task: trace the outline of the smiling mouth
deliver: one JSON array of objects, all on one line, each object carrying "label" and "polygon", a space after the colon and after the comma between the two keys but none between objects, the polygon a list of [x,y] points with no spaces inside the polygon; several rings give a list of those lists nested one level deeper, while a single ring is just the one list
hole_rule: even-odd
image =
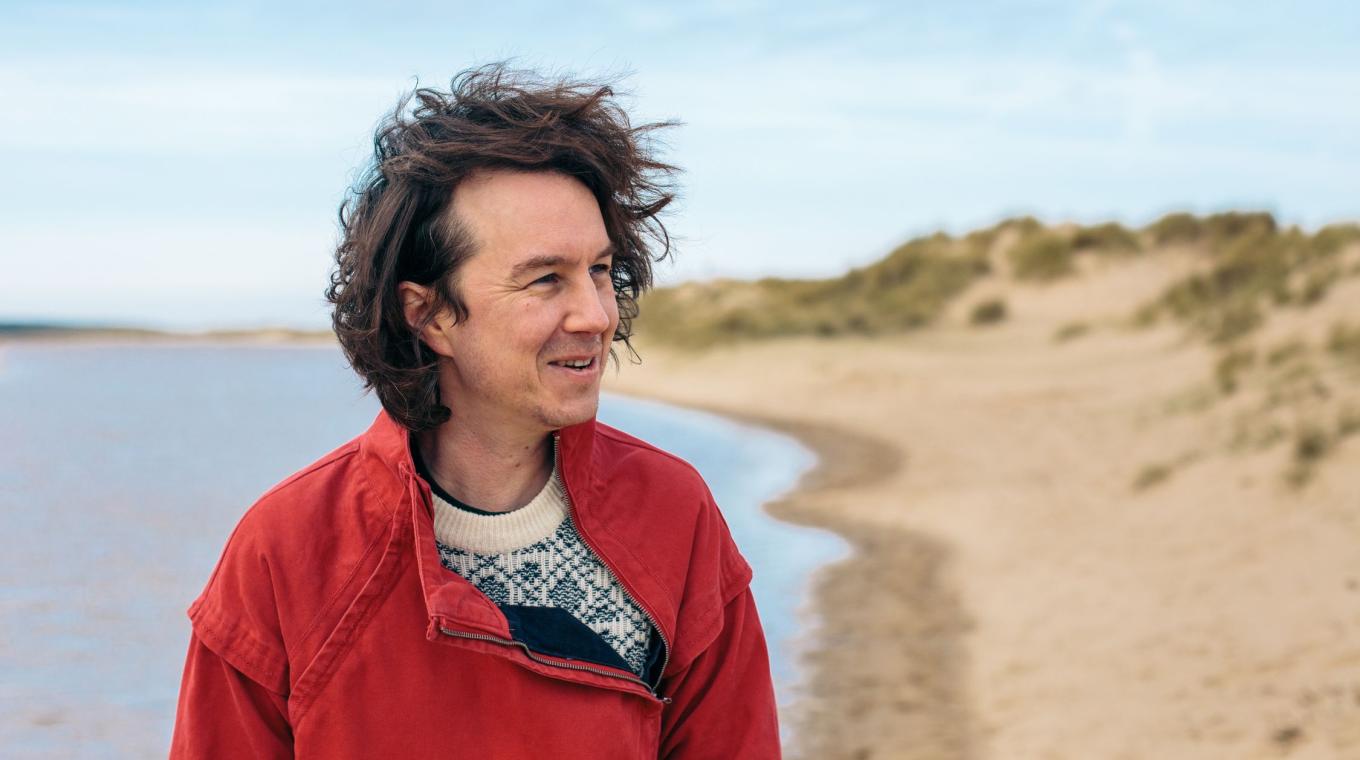
[{"label": "smiling mouth", "polygon": [[573,359],[549,362],[550,365],[563,368],[572,371],[580,373],[586,373],[593,370],[598,360],[595,356],[588,359]]}]

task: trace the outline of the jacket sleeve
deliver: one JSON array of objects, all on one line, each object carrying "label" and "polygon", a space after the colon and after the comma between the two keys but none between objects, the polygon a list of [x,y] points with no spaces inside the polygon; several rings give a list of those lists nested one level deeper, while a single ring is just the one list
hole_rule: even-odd
[{"label": "jacket sleeve", "polygon": [[663,680],[663,692],[673,700],[663,711],[659,758],[666,760],[778,760],[781,756],[777,717],[766,644],[751,590],[745,585],[722,609],[721,631],[712,643],[682,669]]},{"label": "jacket sleeve", "polygon": [[192,631],[182,680],[170,753],[171,760],[206,760],[210,758],[293,758],[292,734],[288,719],[289,671],[277,608],[268,536],[272,534],[258,505],[247,511],[232,533],[204,590],[188,609]]},{"label": "jacket sleeve", "polygon": [[189,760],[227,758],[257,758],[263,760],[280,760],[293,757],[291,728],[287,722],[287,698],[249,678],[213,651],[195,633],[191,637],[182,681],[169,758],[173,760]]}]

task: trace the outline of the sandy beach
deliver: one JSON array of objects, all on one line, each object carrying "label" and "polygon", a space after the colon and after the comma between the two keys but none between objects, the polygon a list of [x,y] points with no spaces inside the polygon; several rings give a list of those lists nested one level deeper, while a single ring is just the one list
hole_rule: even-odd
[{"label": "sandy beach", "polygon": [[[635,341],[644,361],[610,375],[605,388],[757,421],[800,437],[821,456],[820,466],[787,499],[768,507],[777,517],[833,529],[854,543],[854,556],[821,572],[813,596],[821,620],[795,716],[793,758],[1360,758],[1360,435],[1340,439],[1301,481],[1287,477],[1298,447],[1288,442],[1240,446],[1251,392],[1214,401],[1214,352],[1171,325],[1136,330],[1126,327],[1128,314],[1184,271],[1185,259],[1172,253],[1090,265],[1079,276],[1041,286],[980,280],[934,328],[883,338],[787,338],[688,352]],[[1272,318],[1261,339],[1313,339],[1332,319],[1360,316],[1360,280],[1351,277],[1307,313]],[[1360,400],[1355,376],[1340,367],[1321,365],[1330,411]],[[969,326],[967,306],[1003,294],[1011,315],[999,325]],[[1074,319],[1089,327],[1077,337],[1054,339]]]}]

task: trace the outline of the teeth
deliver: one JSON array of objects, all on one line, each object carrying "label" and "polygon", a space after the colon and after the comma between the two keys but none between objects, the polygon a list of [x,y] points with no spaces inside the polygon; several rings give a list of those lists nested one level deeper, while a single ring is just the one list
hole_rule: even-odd
[{"label": "teeth", "polygon": [[592,361],[591,359],[587,359],[583,360],[572,360],[560,362],[555,362],[561,365],[579,369],[584,368],[590,365]]}]

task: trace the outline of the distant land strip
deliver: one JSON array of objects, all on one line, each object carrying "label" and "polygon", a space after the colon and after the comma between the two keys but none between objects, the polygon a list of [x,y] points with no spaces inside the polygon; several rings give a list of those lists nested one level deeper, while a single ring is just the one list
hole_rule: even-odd
[{"label": "distant land strip", "polygon": [[335,342],[334,334],[328,330],[305,330],[271,327],[248,329],[227,329],[196,331],[163,330],[112,324],[27,321],[0,321],[0,342],[36,340],[66,340],[174,342],[227,341],[277,343],[318,343]]}]

